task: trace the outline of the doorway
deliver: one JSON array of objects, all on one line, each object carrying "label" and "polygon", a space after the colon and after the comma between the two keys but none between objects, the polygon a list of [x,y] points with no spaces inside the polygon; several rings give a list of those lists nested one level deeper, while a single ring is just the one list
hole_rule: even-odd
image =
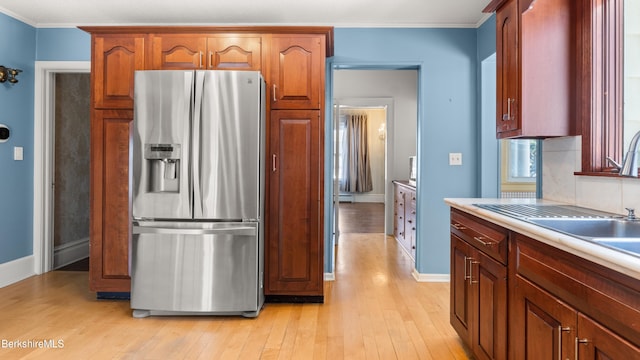
[{"label": "doorway", "polygon": [[[58,62],[38,61],[35,68],[34,145],[34,241],[35,274],[40,274],[50,271],[56,266],[60,266],[88,256],[89,252],[88,223],[89,203],[74,186],[88,187],[89,170],[87,166],[89,150],[88,124],[90,91],[89,86],[90,62]],[[60,192],[56,191],[56,181],[60,185],[60,180],[65,184],[66,190]],[[72,146],[66,146],[68,141],[77,142]],[[84,122],[81,127],[76,121]]]},{"label": "doorway", "polygon": [[[331,213],[334,237],[331,245],[339,244],[340,224],[340,204],[350,205],[352,201],[356,204],[361,200],[379,201],[384,207],[383,232],[387,235],[393,235],[393,180],[409,178],[409,156],[417,155],[418,93],[418,68],[387,68],[373,69],[369,66],[365,69],[333,67],[332,92],[334,100],[333,123],[331,127],[333,134],[333,197]],[[384,117],[384,126],[371,129],[372,135],[383,147],[384,156],[383,171],[381,190],[372,196],[340,193],[337,173],[339,169],[339,139],[340,113],[364,110],[377,109],[386,113]],[[335,246],[331,247],[332,268],[335,263]],[[369,209],[362,213],[366,215],[368,211],[375,211],[375,209]]]},{"label": "doorway", "polygon": [[[338,243],[341,232],[372,232],[375,228],[380,233],[386,233],[384,215],[386,193],[387,153],[387,139],[388,109],[393,99],[363,99],[351,98],[349,99],[335,99],[336,109],[334,116],[334,190],[335,242]],[[357,118],[361,129],[354,129],[352,125]],[[363,220],[358,224],[352,223],[352,219],[359,219]],[[380,222],[373,225],[369,222]]]}]

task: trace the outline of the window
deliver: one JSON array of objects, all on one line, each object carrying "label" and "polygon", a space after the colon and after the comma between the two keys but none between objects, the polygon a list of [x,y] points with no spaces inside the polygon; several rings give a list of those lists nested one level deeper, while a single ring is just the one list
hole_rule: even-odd
[{"label": "window", "polygon": [[515,140],[501,140],[500,146],[501,150],[501,180],[500,189],[501,197],[536,197],[536,183],[538,171],[537,167],[538,159],[539,140],[521,139]]}]

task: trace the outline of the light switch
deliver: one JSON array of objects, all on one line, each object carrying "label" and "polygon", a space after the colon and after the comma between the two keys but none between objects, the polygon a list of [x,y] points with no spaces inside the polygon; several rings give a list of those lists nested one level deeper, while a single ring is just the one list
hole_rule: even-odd
[{"label": "light switch", "polygon": [[20,161],[23,160],[23,147],[14,147],[14,160]]},{"label": "light switch", "polygon": [[462,165],[462,154],[460,153],[449,153],[449,165]]}]

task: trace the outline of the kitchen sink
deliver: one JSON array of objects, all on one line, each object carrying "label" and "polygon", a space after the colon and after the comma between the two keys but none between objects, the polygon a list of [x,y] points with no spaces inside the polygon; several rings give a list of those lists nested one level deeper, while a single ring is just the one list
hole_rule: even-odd
[{"label": "kitchen sink", "polygon": [[629,220],[618,215],[574,206],[565,205],[511,204],[476,204],[476,206],[540,226],[545,228],[588,241],[613,249],[640,257],[640,220]]},{"label": "kitchen sink", "polygon": [[623,250],[634,254],[635,255],[640,255],[640,238],[597,238],[592,240],[593,241],[601,245],[603,245],[619,250]]},{"label": "kitchen sink", "polygon": [[561,219],[528,219],[527,221],[540,226],[599,244],[616,250],[620,250],[631,253],[636,256],[640,256],[640,221],[632,221],[628,220],[611,218],[607,219],[602,218],[594,219],[568,218]]},{"label": "kitchen sink", "polygon": [[575,236],[584,237],[592,239],[597,238],[637,238],[640,242],[640,221],[631,221],[622,219],[608,218],[589,219],[575,218],[565,218],[561,219],[528,219],[529,222],[548,228]]}]

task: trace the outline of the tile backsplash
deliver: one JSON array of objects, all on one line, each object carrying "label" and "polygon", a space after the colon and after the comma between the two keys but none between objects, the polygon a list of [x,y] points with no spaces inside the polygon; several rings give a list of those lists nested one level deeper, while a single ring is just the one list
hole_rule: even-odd
[{"label": "tile backsplash", "polygon": [[554,138],[544,140],[542,148],[543,175],[542,184],[543,199],[547,199],[620,214],[627,214],[625,208],[635,208],[640,214],[640,179],[587,176],[575,176],[574,172],[581,170],[581,137],[572,137]]}]

